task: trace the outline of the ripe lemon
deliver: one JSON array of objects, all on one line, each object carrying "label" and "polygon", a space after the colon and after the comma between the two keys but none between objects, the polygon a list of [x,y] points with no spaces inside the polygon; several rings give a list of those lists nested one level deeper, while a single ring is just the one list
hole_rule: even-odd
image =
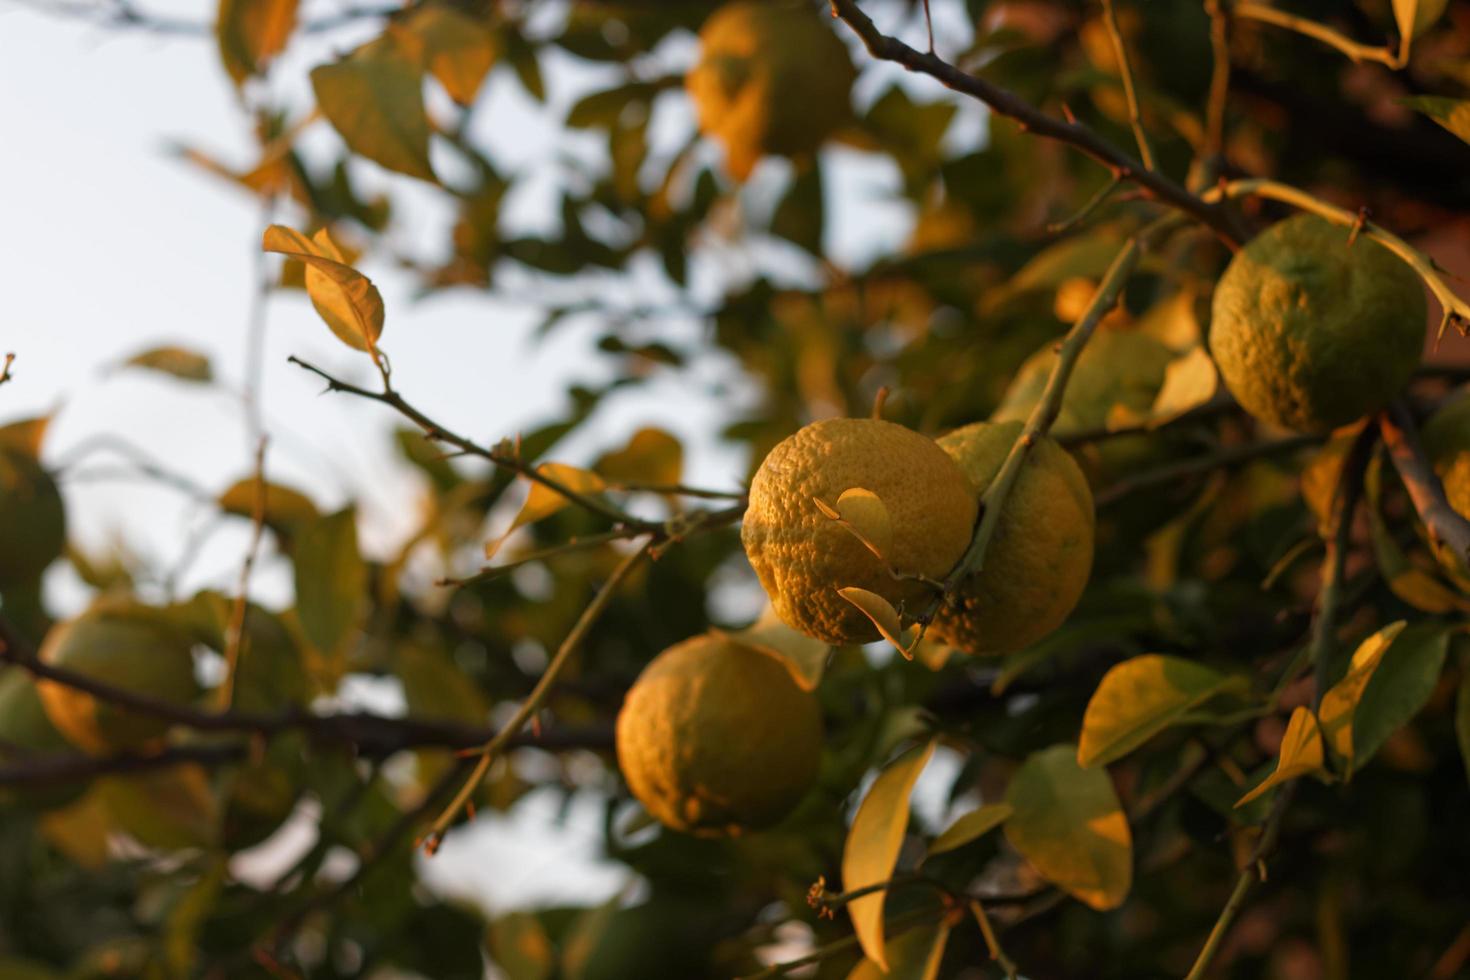
[{"label": "ripe lemon", "polygon": [[[902,426],[880,420],[836,419],[810,424],[775,446],[763,461],[752,482],[741,534],[746,553],[778,615],[788,626],[833,645],[877,640],[880,634],[866,616],[837,593],[839,588],[858,587],[878,594],[903,612],[915,612],[934,592],[921,581],[896,579],[890,570],[940,580],[964,554],[972,535],[977,506],[972,488],[956,463],[930,439]],[[855,488],[869,490],[882,501],[892,533],[880,559],[844,526],[822,512],[816,501],[834,507],[843,492]]]},{"label": "ripe lemon", "polygon": [[[959,609],[945,607],[936,618],[931,629],[938,638],[973,655],[1006,654],[1024,648],[1055,630],[1072,611],[1086,586],[1092,566],[1095,524],[1092,495],[1083,472],[1070,455],[1053,440],[1043,437],[1031,448],[1006,498],[980,572],[965,579]],[[1024,426],[1021,422],[995,423],[980,422],[961,428],[940,439],[938,444],[955,459],[980,494],[990,485]]]},{"label": "ripe lemon", "polygon": [[0,448],[0,587],[20,585],[35,580],[47,566],[61,554],[65,545],[65,517],[62,500],[55,482],[34,458],[12,449]]},{"label": "ripe lemon", "polygon": [[849,91],[856,75],[846,48],[810,3],[803,0],[738,0],[717,9],[700,29],[701,59],[686,77],[686,87],[697,111],[700,130],[724,143],[730,174],[743,182],[763,154],[794,156],[812,152],[851,115]]},{"label": "ripe lemon", "polygon": [[800,687],[786,665],[774,655],[714,633],[697,636],[668,648],[651,661],[628,692],[616,724],[616,748],[620,767],[633,793],[661,823],[678,830],[707,834],[731,834],[776,823],[794,807],[816,779],[822,746],[822,722],[816,696]]},{"label": "ripe lemon", "polygon": [[[99,606],[77,618],[54,626],[40,649],[40,659],[47,664],[75,671],[116,687],[175,704],[185,704],[198,696],[190,640],[158,611],[130,603]],[[96,754],[139,746],[162,735],[170,727],[167,720],[110,703],[85,692],[50,681],[39,683],[40,695],[51,723],[77,746]]]},{"label": "ripe lemon", "polygon": [[1234,256],[1215,288],[1209,344],[1225,383],[1244,408],[1256,418],[1291,429],[1310,432],[1328,431],[1382,409],[1404,385],[1418,363],[1425,333],[1426,302],[1422,283],[1408,266],[1382,246],[1363,235],[1348,245],[1349,230],[1313,215],[1299,215],[1273,225]]}]

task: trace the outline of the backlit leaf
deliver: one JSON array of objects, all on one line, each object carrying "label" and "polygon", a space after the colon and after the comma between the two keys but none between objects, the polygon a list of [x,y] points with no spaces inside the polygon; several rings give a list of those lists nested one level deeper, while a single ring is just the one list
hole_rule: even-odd
[{"label": "backlit leaf", "polygon": [[14,421],[0,427],[0,446],[35,458],[39,458],[45,435],[51,421],[50,415]]},{"label": "backlit leaf", "polygon": [[1299,706],[1293,712],[1279,750],[1277,767],[1274,772],[1236,802],[1235,808],[1242,807],[1271,789],[1285,782],[1309,774],[1325,772],[1325,758],[1321,729],[1315,715],[1306,706]]},{"label": "backlit leaf", "polygon": [[843,491],[836,502],[836,510],[841,518],[863,543],[881,560],[890,552],[893,537],[891,517],[884,502],[874,492],[861,488],[850,488]]},{"label": "backlit leaf", "polygon": [[273,56],[283,50],[296,25],[298,0],[220,0],[216,21],[215,30],[221,60],[226,71],[237,86],[250,76],[258,73]]},{"label": "backlit leaf", "polygon": [[[935,743],[931,741],[898,758],[880,773],[856,812],[844,846],[842,869],[843,889],[850,891],[887,881],[892,875],[909,821],[909,797],[918,778],[934,751]],[[856,898],[847,905],[859,942],[866,956],[886,972],[888,966],[884,933],[883,912],[887,889]]]},{"label": "backlit leaf", "polygon": [[[319,512],[311,500],[300,492],[282,485],[266,481],[262,485],[265,494],[264,511],[264,524],[279,535],[290,537],[302,526],[317,519]],[[220,495],[216,502],[223,512],[249,519],[253,518],[256,503],[257,483],[255,477],[245,477],[233,484]]]},{"label": "backlit leaf", "polygon": [[499,53],[495,36],[484,23],[450,6],[435,3],[419,6],[395,28],[400,41],[419,56],[419,61],[457,103],[467,106],[473,102],[486,76],[495,63]]},{"label": "backlit leaf", "polygon": [[[570,504],[570,500],[561,493],[539,482],[532,482],[528,495],[520,511],[510,526],[500,537],[487,543],[485,547],[486,558],[492,558],[510,535],[520,528],[555,514]],[[596,493],[604,488],[605,483],[598,474],[565,464],[552,462],[539,465],[537,471],[574,493],[579,494]]]},{"label": "backlit leaf", "polygon": [[1078,762],[1084,769],[1108,764],[1131,752],[1156,734],[1176,723],[1186,712],[1217,694],[1227,685],[1228,679],[1217,671],[1180,658],[1151,654],[1130,659],[1114,666],[1105,674],[1091,698],[1084,714],[1078,752]]},{"label": "backlit leaf", "polygon": [[653,428],[643,428],[634,433],[624,448],[605,454],[594,463],[593,469],[609,482],[672,485],[680,482],[683,468],[683,449],[678,439],[664,430]]},{"label": "backlit leaf", "polygon": [[342,61],[317,67],[310,73],[311,81],[320,110],[352,151],[391,170],[432,182],[438,181],[429,160],[430,125],[423,101],[423,70],[392,39],[382,38],[360,48]]},{"label": "backlit leaf", "polygon": [[837,589],[840,596],[863,612],[873,623],[883,637],[908,659],[912,657],[913,636],[906,635],[898,613],[889,601],[876,593],[857,587],[846,587]]},{"label": "backlit leaf", "polygon": [[1155,425],[1164,423],[1209,402],[1216,394],[1219,384],[1218,374],[1212,359],[1202,346],[1196,346],[1185,355],[1171,361],[1166,368],[1164,381],[1151,408],[1150,424]]},{"label": "backlit leaf", "polygon": [[745,644],[765,650],[784,659],[800,685],[807,690],[815,690],[821,680],[831,649],[828,644],[810,637],[786,625],[777,615],[772,607],[768,606],[754,625],[729,635]]},{"label": "backlit leaf", "polygon": [[1345,676],[1323,695],[1318,714],[1326,744],[1344,761],[1349,772],[1354,768],[1354,741],[1352,727],[1354,713],[1370,680],[1389,648],[1407,624],[1401,620],[1383,627],[1363,641],[1354,653]]},{"label": "backlit leaf", "polygon": [[947,919],[910,929],[886,942],[884,953],[886,968],[870,958],[864,958],[848,975],[846,980],[935,980],[938,976],[950,929]]},{"label": "backlit leaf", "polygon": [[343,261],[343,253],[323,228],[312,240],[285,226],[271,225],[264,234],[263,247],[264,251],[282,254],[307,264],[306,285],[314,307],[336,336],[355,349],[369,351],[375,346],[383,330],[385,313],[381,296],[372,281]]},{"label": "backlit leaf", "polygon": [[195,351],[180,347],[164,346],[143,351],[127,359],[123,366],[138,367],[163,373],[185,381],[206,383],[213,380],[213,373],[208,357]]},{"label": "backlit leaf", "polygon": [[1041,875],[1097,911],[1120,906],[1130,890],[1132,877],[1132,845],[1130,827],[1105,769],[1081,769],[1077,763],[1077,746],[1061,744],[1032,754],[1013,778],[1005,799],[1015,810],[1005,823],[1005,836]]},{"label": "backlit leaf", "polygon": [[933,841],[928,850],[930,856],[959,848],[981,837],[1002,824],[1014,814],[1014,809],[1009,803],[997,803],[982,806],[960,816],[937,838]]},{"label": "backlit leaf", "polygon": [[302,528],[295,544],[295,583],[298,615],[303,634],[324,655],[340,651],[358,620],[366,595],[368,569],[358,549],[355,510],[349,508],[321,518]]},{"label": "backlit leaf", "polygon": [[1392,4],[1396,23],[1402,37],[1417,37],[1435,23],[1443,13],[1449,0],[1393,0]]}]

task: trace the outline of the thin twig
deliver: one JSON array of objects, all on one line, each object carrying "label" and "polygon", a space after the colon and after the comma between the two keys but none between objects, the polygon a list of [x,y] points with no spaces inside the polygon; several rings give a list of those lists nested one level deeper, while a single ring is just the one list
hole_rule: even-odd
[{"label": "thin twig", "polygon": [[654,542],[652,537],[626,556],[611,574],[578,619],[527,698],[500,731],[477,749],[478,760],[471,774],[455,797],[435,821],[426,839],[426,848],[433,853],[448,827],[457,817],[480,784],[493,761],[542,706],[570,657],[580,646],[623,582],[648,553]]},{"label": "thin twig", "polygon": [[1229,92],[1231,68],[1229,44],[1229,17],[1221,0],[1205,0],[1205,8],[1211,20],[1212,71],[1206,106],[1204,142],[1201,151],[1201,170],[1199,176],[1199,186],[1208,186],[1224,168],[1224,142],[1225,120]]},{"label": "thin twig", "polygon": [[12,352],[4,354],[3,365],[0,365],[0,386],[13,380],[11,368],[16,358],[15,354]]},{"label": "thin twig", "polygon": [[1102,0],[1104,22],[1111,39],[1123,87],[1131,125],[1142,161],[1148,171],[1157,170],[1151,146],[1142,124],[1140,107],[1125,43],[1116,18],[1113,0]]},{"label": "thin twig", "polygon": [[1144,187],[1158,200],[1205,223],[1229,244],[1238,245],[1250,236],[1235,214],[1217,203],[1204,200],[1161,173],[1148,168],[1081,122],[1064,120],[1045,113],[1012,92],[966,72],[932,54],[924,53],[880,31],[854,0],[831,0],[832,11],[855,31],[871,55],[927,75],[954,90],[980,100],[998,114],[1016,120],[1024,130],[1071,145],[1110,169],[1115,175]]},{"label": "thin twig", "polygon": [[1174,483],[1182,478],[1235,467],[1256,459],[1290,452],[1322,442],[1325,436],[1306,434],[1230,447],[1213,453],[1184,460],[1126,477],[1099,491],[1094,497],[1097,508],[1109,506],[1121,499],[1136,492]]},{"label": "thin twig", "polygon": [[1396,70],[1403,67],[1406,59],[1401,59],[1399,54],[1386,46],[1373,46],[1360,43],[1321,23],[1280,10],[1264,4],[1249,2],[1239,2],[1231,5],[1231,13],[1236,16],[1255,20],[1293,31],[1312,38],[1334,48],[1356,63],[1375,62]]},{"label": "thin twig", "polygon": [[1434,544],[1452,551],[1462,563],[1470,565],[1470,521],[1453,509],[1446,498],[1443,486],[1419,443],[1412,416],[1400,401],[1379,416],[1379,427],[1385,447],[1409,494],[1411,501],[1429,533]]},{"label": "thin twig", "polygon": [[1007,980],[1017,980],[1018,968],[1005,952],[981,901],[977,899],[970,902],[970,909],[979,926],[991,958],[1005,973]]},{"label": "thin twig", "polygon": [[264,472],[268,437],[261,434],[255,456],[252,513],[252,533],[241,568],[236,594],[226,632],[225,656],[226,672],[218,691],[220,710],[228,710],[231,706],[244,633],[250,579],[262,539],[266,513],[266,484]]}]

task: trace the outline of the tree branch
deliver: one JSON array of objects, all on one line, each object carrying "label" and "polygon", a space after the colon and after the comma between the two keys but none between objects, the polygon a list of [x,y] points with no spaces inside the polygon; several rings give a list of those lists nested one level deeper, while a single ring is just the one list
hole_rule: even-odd
[{"label": "tree branch", "polygon": [[1470,521],[1450,507],[1443,486],[1426,457],[1417,437],[1412,417],[1401,402],[1397,402],[1379,416],[1379,429],[1391,460],[1405,485],[1414,506],[1435,544],[1450,549],[1463,563],[1470,564]]},{"label": "tree branch", "polygon": [[994,112],[1017,121],[1024,130],[1071,145],[1104,165],[1120,178],[1137,184],[1158,200],[1203,222],[1234,247],[1251,237],[1237,216],[1218,203],[1205,201],[1166,176],[1148,168],[1081,122],[1070,122],[1045,113],[1009,91],[962,70],[931,53],[922,53],[893,37],[883,34],[853,0],[831,0],[832,11],[855,31],[873,57],[901,64],[910,70],[926,74],[954,90],[982,101]]}]

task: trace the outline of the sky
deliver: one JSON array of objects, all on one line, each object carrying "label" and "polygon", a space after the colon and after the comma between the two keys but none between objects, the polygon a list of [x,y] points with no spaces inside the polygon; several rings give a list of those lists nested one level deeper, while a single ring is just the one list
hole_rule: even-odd
[{"label": "sky", "polygon": [[[211,41],[103,29],[0,1],[0,209],[7,233],[0,235],[0,352],[15,351],[14,381],[0,390],[0,422],[52,413],[44,459],[69,471],[63,484],[73,539],[92,552],[120,545],[145,564],[177,570],[177,595],[208,587],[233,591],[250,532],[242,521],[223,526],[186,565],[194,537],[211,523],[209,505],[179,490],[117,477],[119,438],[186,478],[207,498],[250,472],[254,448],[242,408],[247,327],[263,218],[255,201],[178,158],[171,148],[183,142],[237,166],[250,163],[249,133]],[[492,294],[464,291],[415,300],[412,281],[381,254],[362,264],[383,292],[388,314],[382,344],[391,354],[396,384],[419,408],[485,443],[555,417],[569,381],[606,379],[608,368],[591,354],[598,324],[573,324],[538,345],[529,338],[539,312],[514,285]],[[349,379],[372,383],[369,363],[331,337],[300,292],[270,298],[260,400],[270,437],[269,477],[305,489],[325,511],[358,499],[364,551],[382,557],[412,530],[423,487],[395,458],[389,435],[397,420],[384,408],[322,391],[319,382],[285,361],[292,353]],[[626,869],[600,860],[601,803],[584,794],[558,824],[552,796],[534,793],[506,815],[483,815],[471,831],[453,835],[424,873],[442,892],[471,898],[492,911],[559,901],[599,902],[630,885]],[[681,373],[664,372],[641,391],[609,399],[586,429],[556,452],[563,462],[585,462],[647,424],[671,430],[686,444],[686,481],[721,488],[737,487],[749,461],[714,437],[734,401],[753,396],[734,363],[711,354]],[[911,216],[886,198],[899,182],[893,169],[850,151],[830,151],[828,195],[853,205],[829,209],[828,240],[838,258],[856,263],[906,238]],[[557,153],[589,150],[550,125],[504,69],[493,72],[476,115],[477,132],[503,170],[540,174]],[[390,235],[391,251],[419,255],[451,217],[443,202],[414,183],[363,164],[356,173],[368,188],[389,188],[407,221]],[[221,383],[207,388],[115,366],[133,353],[164,343],[207,353]],[[291,46],[274,73],[300,86],[309,68],[371,35],[368,28]],[[308,811],[238,870],[266,877],[311,840]],[[568,58],[544,64],[555,119],[598,74]],[[553,185],[534,180],[506,204],[509,218],[531,229],[551,219]],[[278,608],[291,602],[289,573],[266,552],[251,585],[254,598]],[[671,98],[654,122],[654,150],[681,139],[691,122],[681,99]],[[933,762],[918,793],[919,808],[939,820],[940,794],[956,761]],[[87,591],[60,567],[45,583],[54,608],[79,609]],[[694,264],[695,294],[712,297],[732,256],[714,254]],[[936,90],[885,66],[865,77],[857,99],[870,98],[894,79],[932,99]],[[143,10],[205,20],[214,6],[192,0],[150,0]],[[392,686],[364,684],[349,699],[388,711],[403,710]],[[746,196],[773,199],[787,174],[778,163],[759,170]],[[972,142],[983,129],[983,113],[966,104],[949,135]],[[699,322],[668,323],[659,339],[690,342],[701,336]],[[305,137],[306,150],[330,150],[336,136],[319,123]],[[657,298],[653,277],[635,277],[625,287],[635,301]],[[660,52],[677,68],[694,55],[691,39]],[[946,22],[940,8],[940,36],[967,40],[966,25]],[[304,12],[330,12],[334,5],[306,2]]]}]

